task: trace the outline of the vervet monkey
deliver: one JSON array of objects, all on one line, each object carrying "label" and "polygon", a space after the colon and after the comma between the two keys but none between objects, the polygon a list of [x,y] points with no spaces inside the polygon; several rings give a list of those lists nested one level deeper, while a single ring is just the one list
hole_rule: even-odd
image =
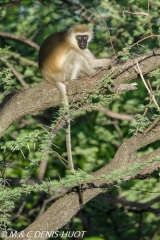
[{"label": "vervet monkey", "polygon": [[[100,67],[104,67],[110,64],[111,60],[109,59],[96,59],[88,48],[88,43],[92,40],[93,36],[93,32],[87,25],[83,24],[79,24],[74,26],[68,31],[54,33],[45,39],[40,48],[38,59],[38,63],[40,71],[45,80],[55,85],[59,91],[61,98],[68,108],[68,101],[65,84],[69,81],[75,79],[79,76],[80,72],[83,72],[89,76],[95,72],[95,68]],[[69,164],[71,170],[74,170],[72,159],[70,137],[70,132],[66,138],[67,151]],[[68,120],[68,132],[70,129],[69,117]],[[69,109],[68,112],[69,115]]]},{"label": "vervet monkey", "polygon": [[107,66],[112,61],[109,59],[95,59],[91,52],[88,48],[88,43],[92,40],[93,36],[93,32],[88,26],[84,24],[76,25],[68,31],[55,33],[46,38],[42,44],[40,48],[38,59],[39,68],[42,75],[44,79],[56,85],[60,93],[62,99],[66,99],[66,91],[65,82],[72,80],[77,78],[80,72],[84,72],[89,76],[95,72],[94,68]]}]

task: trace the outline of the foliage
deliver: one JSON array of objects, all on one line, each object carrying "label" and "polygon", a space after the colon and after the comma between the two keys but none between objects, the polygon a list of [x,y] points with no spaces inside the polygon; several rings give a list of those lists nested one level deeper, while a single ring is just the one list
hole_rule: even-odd
[{"label": "foliage", "polygon": [[[76,168],[75,175],[71,174],[65,165],[67,156],[65,144],[65,134],[63,129],[53,134],[58,122],[63,122],[64,109],[56,110],[50,109],[32,116],[26,116],[12,124],[3,137],[0,144],[1,153],[0,160],[1,177],[0,182],[0,230],[13,229],[22,230],[29,224],[34,221],[41,209],[44,200],[55,195],[62,186],[69,187],[77,185],[88,179],[92,178],[91,174],[111,161],[120,145],[129,137],[128,133],[136,135],[146,129],[159,115],[159,110],[148,94],[140,78],[137,78],[138,90],[121,93],[102,95],[98,85],[93,94],[85,96],[80,105],[76,103],[72,105],[72,115],[74,119],[72,123],[72,141],[73,157]],[[116,0],[110,1],[80,1],[82,2],[51,0],[45,1],[27,0],[11,6],[7,5],[10,1],[3,1],[6,5],[1,5],[0,26],[1,30],[19,37],[19,41],[13,38],[5,37],[0,37],[0,58],[7,60],[0,63],[0,83],[2,87],[0,91],[1,100],[5,96],[4,92],[10,92],[14,90],[25,88],[26,83],[30,88],[39,84],[42,79],[37,66],[38,50],[25,42],[26,38],[32,43],[40,45],[44,38],[54,32],[70,28],[75,23],[86,23],[95,29],[94,41],[90,43],[90,48],[97,57],[113,57],[115,50],[123,60],[127,60],[159,46],[158,38],[148,38],[139,44],[132,45],[143,38],[151,34],[149,19],[145,13],[149,12],[147,1],[120,1]],[[84,206],[83,217],[78,213],[62,230],[88,229],[84,239],[158,239],[159,219],[156,213],[137,208],[137,212],[126,207],[117,201],[117,203],[108,202],[97,197]],[[125,200],[144,203],[158,196],[159,186],[158,174],[154,173],[149,181],[136,180],[122,183],[124,171],[120,169],[118,172],[113,172],[106,176],[100,176],[106,179],[115,179],[118,187],[108,188],[107,193],[115,199],[124,198]],[[150,21],[153,32],[157,35],[160,27],[159,14],[160,2],[156,1],[150,1]],[[159,106],[159,99],[160,69],[149,73],[147,77],[153,93]],[[102,106],[116,113],[124,113],[135,117],[134,121],[114,119],[99,110]],[[139,152],[139,154],[150,152],[159,146],[157,142]],[[143,168],[144,164],[135,164],[128,170],[128,174],[134,174],[138,168]],[[108,88],[112,82],[109,75],[102,79],[104,89]],[[40,173],[41,165],[46,160],[47,165],[42,179],[38,178]],[[8,68],[6,62],[13,66],[14,70],[19,73],[18,77]],[[20,179],[21,185],[12,185],[12,179]],[[30,178],[39,182],[32,185],[28,184]],[[91,104],[87,112],[83,108],[83,104]],[[159,204],[155,202],[152,208],[158,208]],[[19,206],[23,207],[19,215]],[[148,162],[144,163],[149,165],[152,159]],[[111,39],[108,33],[109,28]],[[52,204],[50,201],[47,207]]]},{"label": "foliage", "polygon": [[6,49],[9,49],[7,48],[3,49],[0,49],[0,56],[2,60],[0,63],[0,85],[5,89],[3,90],[9,91],[13,90],[15,87],[15,82],[14,75],[9,68],[5,66],[5,60],[4,62],[2,57]]}]

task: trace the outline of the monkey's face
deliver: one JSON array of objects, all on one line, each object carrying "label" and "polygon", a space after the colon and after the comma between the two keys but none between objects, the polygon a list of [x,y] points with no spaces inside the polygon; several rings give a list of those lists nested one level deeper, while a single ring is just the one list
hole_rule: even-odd
[{"label": "monkey's face", "polygon": [[83,50],[87,48],[88,41],[88,37],[90,36],[86,35],[76,35],[77,45],[78,43],[79,48]]}]

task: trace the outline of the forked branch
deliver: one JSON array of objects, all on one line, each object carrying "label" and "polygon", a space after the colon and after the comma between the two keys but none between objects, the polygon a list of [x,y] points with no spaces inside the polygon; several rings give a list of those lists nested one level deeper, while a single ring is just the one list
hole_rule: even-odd
[{"label": "forked branch", "polygon": [[[147,173],[147,175],[160,168],[160,148],[156,149],[151,153],[145,155],[138,158],[136,156],[136,152],[140,149],[156,141],[160,140],[160,127],[157,127],[155,132],[150,132],[146,135],[140,134],[135,137],[131,138],[121,145],[115,156],[112,161],[102,168],[96,172],[91,180],[83,184],[83,202],[85,203],[96,196],[103,191],[103,190],[116,184],[117,186],[117,180],[128,181],[137,177],[144,177]],[[15,238],[21,240],[28,240],[26,233],[30,232],[30,236],[34,236],[34,234],[37,230],[41,231],[55,231],[63,226],[78,212],[79,208],[79,201],[76,193],[73,189],[55,202],[44,213],[24,230],[23,235],[26,237]],[[118,175],[119,169],[123,169],[123,171]],[[107,177],[112,173],[112,178]],[[44,235],[44,237],[40,239],[48,239]],[[101,176],[107,176],[105,177],[101,178]],[[136,167],[133,166],[136,164]]]}]

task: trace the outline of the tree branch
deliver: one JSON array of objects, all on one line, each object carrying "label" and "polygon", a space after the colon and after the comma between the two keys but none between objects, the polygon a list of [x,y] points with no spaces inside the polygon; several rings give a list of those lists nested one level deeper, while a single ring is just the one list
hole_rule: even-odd
[{"label": "tree branch", "polygon": [[[54,86],[54,85],[43,80],[42,83],[35,87],[28,89],[11,93],[6,97],[0,105],[0,136],[2,136],[7,128],[16,120],[28,114],[32,114],[32,113],[46,109],[50,107],[56,106],[61,104],[60,96],[58,90]],[[136,72],[134,68],[137,62],[138,62],[141,68],[142,73],[145,74],[159,67],[160,67],[160,49],[158,49],[143,55],[135,59],[131,60],[127,62],[122,65],[118,65],[112,68],[110,71],[113,74],[111,76],[113,80],[112,87],[110,91],[116,92],[122,84],[130,80],[138,77],[138,73]],[[78,100],[84,97],[84,93],[90,93],[94,92],[96,83],[102,86],[101,78],[108,76],[109,70],[102,69],[98,71],[97,75],[95,75],[86,79],[75,80],[67,85],[67,92],[69,100],[77,99]],[[109,91],[108,88],[106,91]]]},{"label": "tree branch", "polygon": [[130,121],[134,119],[136,119],[132,116],[131,116],[128,114],[117,113],[110,110],[102,106],[103,107],[99,107],[98,110],[99,111],[103,113],[112,118],[123,120],[127,120]]},{"label": "tree branch", "polygon": [[155,214],[156,215],[160,214],[160,209],[158,208],[154,208],[150,206],[153,205],[153,204],[160,201],[160,196],[157,197],[147,202],[143,203],[142,203],[135,201],[129,201],[123,198],[115,197],[117,196],[112,196],[108,194],[100,194],[96,197],[100,200],[104,200],[113,204],[114,203],[118,203],[122,205],[124,209],[128,210],[126,211],[139,212],[151,212]]},{"label": "tree branch", "polygon": [[22,36],[17,36],[17,35],[6,32],[0,31],[0,36],[3,37],[12,39],[20,41],[36,49],[37,50],[39,50],[39,45],[32,41]]},{"label": "tree branch", "polygon": [[13,66],[8,60],[3,57],[0,57],[0,61],[1,60],[5,63],[8,68],[10,68],[10,69],[15,76],[24,88],[27,89],[29,88],[28,84],[25,82],[22,76]]},{"label": "tree branch", "polygon": [[15,5],[20,4],[21,1],[24,1],[22,0],[14,0],[16,1],[11,1],[7,3],[0,3],[0,6],[3,7],[11,7]]},{"label": "tree branch", "polygon": [[[84,204],[96,196],[100,193],[105,189],[116,184],[117,183],[117,179],[121,179],[121,181],[127,181],[133,179],[137,177],[141,177],[151,173],[156,170],[160,167],[160,158],[159,160],[160,152],[160,148],[156,149],[151,153],[145,155],[140,158],[136,158],[136,152],[140,149],[160,139],[160,127],[157,127],[155,132],[150,132],[146,135],[140,134],[135,137],[131,137],[131,138],[121,145],[112,161],[102,168],[96,172],[90,182],[85,182],[82,189],[83,193],[83,200]],[[62,197],[49,207],[45,213],[44,213],[24,230],[23,235],[20,237],[14,239],[25,240],[29,239],[26,234],[30,231],[30,237],[33,238],[34,234],[37,230],[41,231],[56,231],[67,223],[78,211],[80,207],[79,205],[78,194],[73,188],[72,190],[68,192]],[[143,164],[142,168],[140,165],[133,169],[132,168],[136,162],[137,163]],[[112,178],[101,178],[102,175],[108,176],[112,173]],[[120,175],[118,175],[118,171],[123,168],[123,173]],[[43,235],[42,240],[47,239],[47,237]],[[148,159],[150,162],[147,163]],[[157,157],[157,159],[152,160]]]}]

